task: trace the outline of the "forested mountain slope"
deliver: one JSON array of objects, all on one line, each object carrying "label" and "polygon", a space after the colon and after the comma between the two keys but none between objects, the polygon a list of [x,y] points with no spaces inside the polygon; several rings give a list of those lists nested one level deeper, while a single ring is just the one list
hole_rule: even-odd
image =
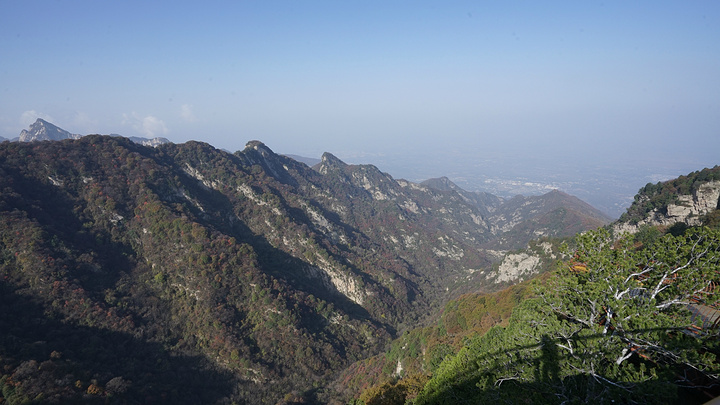
[{"label": "forested mountain slope", "polygon": [[358,402],[381,403],[383,398],[388,403],[403,403],[405,398],[411,398],[418,393],[440,365],[444,359],[458,352],[469,338],[486,333],[494,325],[506,325],[515,306],[530,296],[529,282],[525,282],[498,292],[485,294],[466,294],[448,302],[436,318],[426,326],[409,330],[392,342],[389,349],[384,353],[356,362],[342,372],[331,386],[329,398],[336,396],[342,398],[355,397],[360,398]]},{"label": "forested mountain slope", "polygon": [[579,232],[605,225],[612,221],[609,217],[581,200],[558,190],[554,190],[540,196],[525,196],[519,195],[509,199],[502,199],[485,192],[470,192],[463,190],[445,177],[426,181],[420,184],[436,190],[456,192],[467,202],[479,208],[494,237],[489,240],[484,246],[489,249],[510,250],[524,248],[530,240],[542,237],[562,237],[571,236]]},{"label": "forested mountain slope", "polygon": [[[372,281],[366,283],[351,271],[338,276],[337,284],[363,283],[362,296],[375,295],[364,307],[352,300],[351,290],[339,292],[328,275],[314,265],[342,269],[329,251],[319,246],[311,229],[282,216],[275,228],[266,210],[280,209],[268,194],[265,201],[253,178],[265,179],[261,171],[241,166],[240,158],[197,143],[168,147],[163,150],[142,147],[120,138],[86,137],[76,141],[4,144],[0,150],[2,282],[4,306],[12,310],[3,311],[2,355],[4,386],[19,396],[29,397],[41,384],[43,396],[77,400],[87,395],[112,396],[133,402],[156,396],[187,403],[230,397],[262,402],[308,387],[308,382],[376,350],[390,335],[393,325],[373,320],[370,314],[397,307],[387,318],[396,319],[408,311],[410,300],[399,300]],[[273,230],[283,227],[310,259],[304,262],[272,246],[277,241],[251,231],[256,222],[241,220],[247,215]],[[198,182],[199,173],[190,168],[198,162],[212,162],[221,179],[234,182],[235,193],[220,193]],[[175,365],[206,371],[215,389],[206,392],[190,381],[169,378],[166,369]],[[121,392],[112,392],[108,385],[116,376],[129,383]],[[18,372],[25,365],[51,363],[30,373]],[[106,336],[128,351],[105,347]],[[305,281],[301,286],[290,285],[296,278]]]},{"label": "forested mountain slope", "polygon": [[445,176],[440,178],[429,179],[422,182],[421,185],[437,190],[444,191],[452,191],[456,192],[466,201],[478,207],[484,216],[489,217],[505,200],[492,194],[485,192],[470,192],[463,189],[458,186]]},{"label": "forested mountain slope", "polygon": [[[635,203],[620,220],[606,228],[580,234],[568,240],[561,252],[553,248],[560,265],[524,290],[523,299],[513,301],[512,316],[488,307],[488,303],[521,290],[519,285],[493,295],[469,295],[447,304],[443,315],[435,326],[412,330],[393,342],[390,350],[373,363],[362,361],[349,368],[357,373],[346,376],[346,380],[365,382],[365,391],[352,393],[357,404],[514,403],[521,397],[533,403],[702,403],[720,394],[720,348],[718,344],[720,308],[717,286],[720,282],[720,215],[714,175],[717,167],[641,189]],[[491,314],[498,314],[502,320],[488,331],[456,328],[462,338],[460,346],[442,344],[436,337],[446,335],[447,318],[462,320],[461,325],[475,323]],[[633,216],[641,229],[633,234],[619,233]],[[686,207],[689,215],[666,215],[664,221],[656,221],[659,214],[682,210]],[[486,313],[469,320],[459,316],[457,308],[464,308],[461,313]],[[385,367],[368,374],[371,365]],[[444,353],[444,360],[438,365],[437,353]],[[398,367],[392,370],[391,360],[397,361]]]},{"label": "forested mountain slope", "polygon": [[530,240],[542,237],[563,237],[572,236],[579,232],[599,227],[608,224],[611,220],[608,216],[577,198],[557,190],[555,190],[540,196],[517,196],[504,202],[490,215],[489,220],[496,227],[495,232],[500,236],[489,243],[489,247],[504,249],[516,249],[523,248]]},{"label": "forested mountain slope", "polygon": [[36,399],[45,401],[213,403],[234,400],[268,404],[300,397],[311,401],[329,378],[349,364],[379,352],[395,334],[433,313],[447,298],[461,292],[496,288],[485,272],[494,258],[479,246],[496,237],[482,210],[454,191],[441,191],[394,178],[369,165],[347,165],[328,153],[315,169],[273,152],[259,141],[250,142],[244,150],[231,154],[197,142],[146,147],[120,137],[93,135],[59,141],[1,143],[0,148],[0,327],[0,382],[3,398],[11,404]]}]

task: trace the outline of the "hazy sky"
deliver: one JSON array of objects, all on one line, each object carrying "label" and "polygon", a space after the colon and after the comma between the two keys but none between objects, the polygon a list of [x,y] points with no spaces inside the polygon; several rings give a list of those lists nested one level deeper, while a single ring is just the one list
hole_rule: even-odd
[{"label": "hazy sky", "polygon": [[0,5],[0,136],[13,137],[40,116],[73,133],[118,133],[128,136],[164,136],[177,143],[195,138],[232,151],[242,149],[248,140],[259,139],[277,152],[319,157],[324,150],[346,158],[392,153],[401,146],[422,155],[447,149],[460,150],[469,156],[493,153],[515,154],[518,159],[538,153],[553,159],[629,159],[635,155],[650,154],[707,165],[720,164],[720,3],[716,1],[526,1],[405,1],[242,1],[41,1],[1,0]]}]

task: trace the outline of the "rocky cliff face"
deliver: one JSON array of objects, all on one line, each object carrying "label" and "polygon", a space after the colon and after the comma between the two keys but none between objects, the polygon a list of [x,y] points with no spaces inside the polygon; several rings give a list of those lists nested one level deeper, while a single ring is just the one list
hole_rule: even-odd
[{"label": "rocky cliff face", "polygon": [[[13,141],[27,142],[42,141],[58,141],[68,139],[79,139],[85,135],[73,134],[46,121],[38,118],[27,130],[22,130],[19,137],[12,140]],[[128,139],[135,143],[145,146],[154,147],[171,142],[167,139],[162,137],[151,138],[135,137],[129,137]],[[8,139],[0,137],[0,142]],[[121,136],[116,134],[112,134],[109,136]]]},{"label": "rocky cliff face", "polygon": [[[634,224],[629,222],[617,222],[613,227],[616,234],[627,233],[636,233],[642,225],[661,226],[670,226],[676,223],[684,223],[690,226],[695,226],[700,225],[702,216],[707,214],[720,207],[720,181],[715,180],[707,182],[699,185],[692,190],[691,194],[678,195],[676,202],[655,208],[650,211],[645,218]],[[640,197],[641,201],[648,197]]]},{"label": "rocky cliff face", "polygon": [[28,130],[23,130],[21,133],[19,138],[20,142],[42,141],[49,140],[54,141],[66,139],[77,139],[81,137],[81,135],[73,134],[58,127],[42,119],[38,118],[35,123],[32,124]]},{"label": "rocky cliff face", "polygon": [[[720,167],[697,172],[663,183],[645,186],[638,194],[633,205],[628,210],[628,214],[610,225],[616,235],[627,233],[634,234],[644,226],[669,227],[678,223],[694,226],[702,225],[705,216],[720,208],[720,180],[716,180],[720,173]],[[558,247],[546,242],[531,241],[526,249],[503,255],[504,251],[487,250],[497,255],[498,262],[488,274],[488,279],[500,284],[504,284],[521,281],[541,272],[557,259],[560,254]],[[513,204],[518,208],[508,211],[517,215],[519,210],[532,205],[530,201],[523,201],[526,197],[516,197],[518,204]],[[511,239],[516,241],[523,240],[517,234],[525,230],[522,224],[517,224],[505,235],[513,235]],[[528,223],[537,222],[552,215],[546,214],[521,222]],[[501,236],[485,245],[489,247],[500,244],[505,236]],[[537,237],[541,236],[542,227],[532,228]],[[559,197],[562,193],[554,192],[554,198]],[[583,231],[578,228],[574,233]],[[666,204],[662,201],[673,201]],[[685,194],[679,191],[685,189]]]},{"label": "rocky cliff face", "polygon": [[170,143],[169,139],[162,137],[149,138],[137,137],[129,137],[130,140],[138,144],[145,146],[152,147],[156,147],[163,144]]}]

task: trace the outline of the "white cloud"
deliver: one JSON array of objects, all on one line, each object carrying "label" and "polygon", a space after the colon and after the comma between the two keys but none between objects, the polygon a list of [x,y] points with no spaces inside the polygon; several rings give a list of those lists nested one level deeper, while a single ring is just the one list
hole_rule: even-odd
[{"label": "white cloud", "polygon": [[24,127],[28,127],[32,124],[39,118],[49,122],[54,123],[55,120],[50,116],[41,112],[38,112],[34,110],[27,110],[29,111],[24,111],[21,115],[19,120],[21,125]]},{"label": "white cloud", "polygon": [[189,123],[191,122],[195,122],[197,120],[194,114],[192,105],[187,104],[183,104],[181,107],[181,116],[183,120]]},{"label": "white cloud", "polygon": [[164,135],[168,133],[168,129],[163,121],[153,116],[146,116],[142,121],[142,128],[146,135],[152,137],[160,135]]},{"label": "white cloud", "polygon": [[123,114],[123,118],[122,125],[130,125],[135,131],[139,132],[147,137],[151,138],[167,134],[169,131],[163,120],[150,115],[144,117],[133,111],[131,114]]}]

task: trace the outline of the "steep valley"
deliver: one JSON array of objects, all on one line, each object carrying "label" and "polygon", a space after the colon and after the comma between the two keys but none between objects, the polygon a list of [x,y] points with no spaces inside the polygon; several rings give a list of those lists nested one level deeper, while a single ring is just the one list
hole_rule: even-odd
[{"label": "steep valley", "polygon": [[[3,397],[63,401],[138,403],[157,401],[185,403],[238,401],[259,404],[315,398],[344,367],[382,351],[393,337],[417,325],[462,292],[491,292],[520,278],[506,275],[499,285],[492,270],[507,249],[526,245],[527,235],[564,236],[608,221],[581,210],[569,195],[558,193],[507,203],[491,196],[474,196],[461,190],[398,180],[370,165],[348,165],[328,153],[314,168],[276,153],[256,140],[234,155],[198,142],[144,146],[121,137],[92,135],[58,141],[1,143],[0,148],[0,281],[2,296],[0,355]],[[580,212],[577,223],[537,219],[557,210]]]}]

